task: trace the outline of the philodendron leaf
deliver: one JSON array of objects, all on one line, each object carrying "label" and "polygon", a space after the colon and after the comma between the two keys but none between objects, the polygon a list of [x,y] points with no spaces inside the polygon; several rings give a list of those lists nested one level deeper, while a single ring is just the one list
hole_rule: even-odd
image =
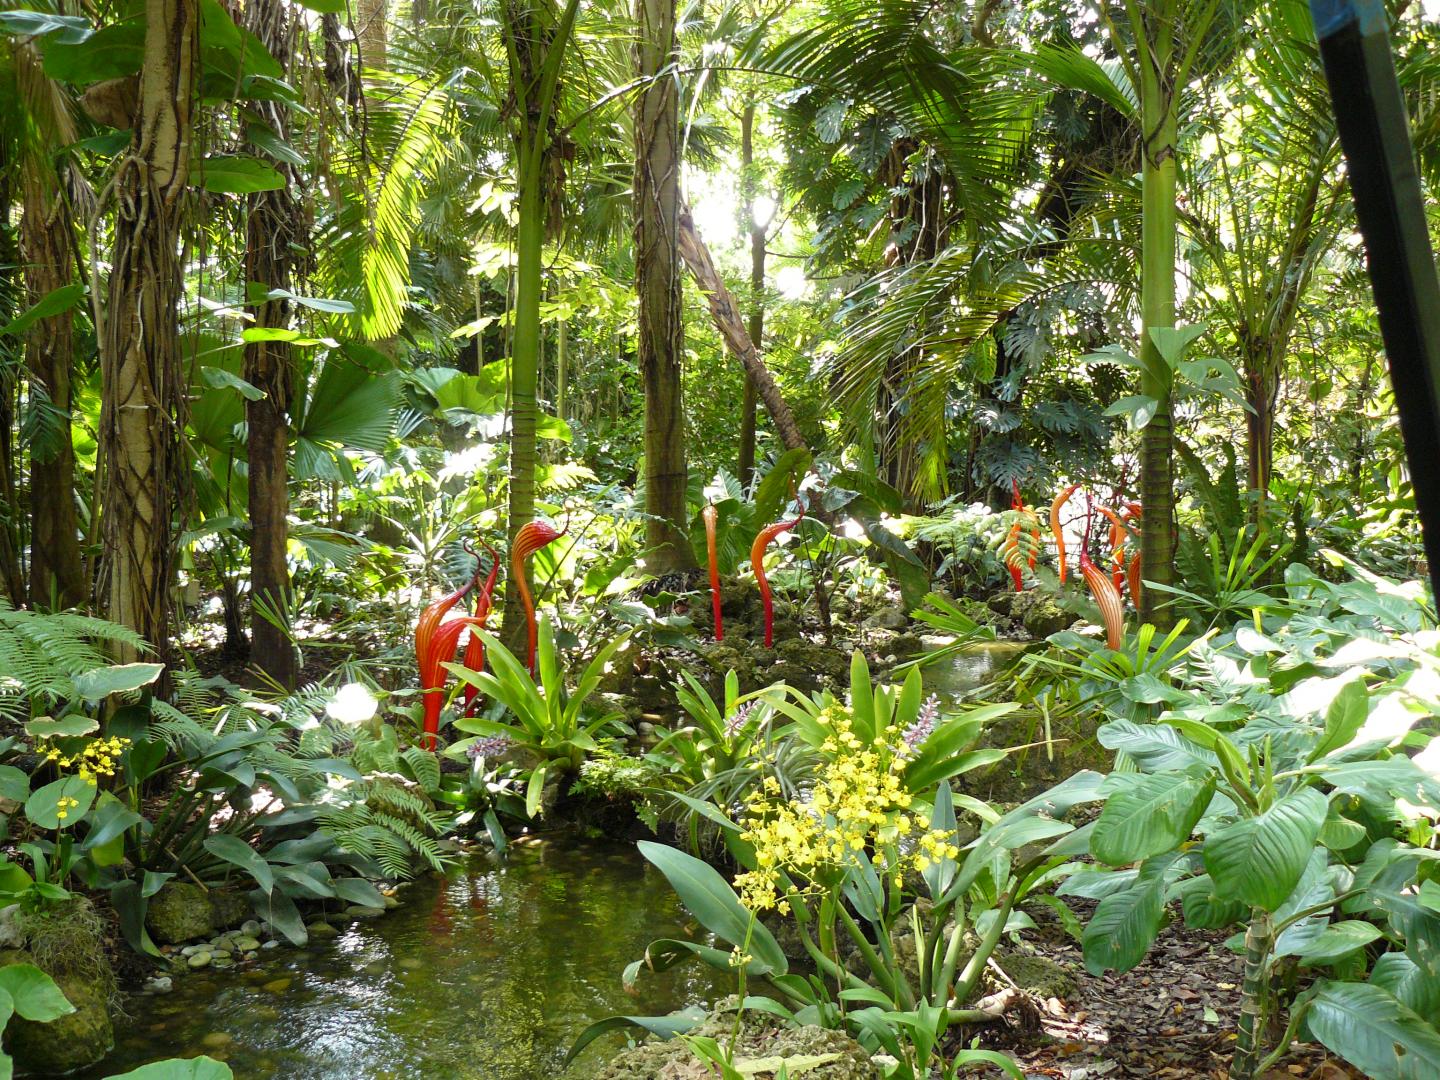
[{"label": "philodendron leaf", "polygon": [[1204,864],[1215,884],[1218,897],[1236,899],[1271,912],[1279,908],[1294,889],[1306,867],[1327,814],[1327,799],[1313,788],[1303,788],[1277,801],[1261,815],[1243,818],[1205,839]]},{"label": "philodendron leaf", "polygon": [[1306,1004],[1305,1025],[1312,1037],[1375,1080],[1418,1080],[1440,1076],[1440,1031],[1378,985],[1319,980]]},{"label": "philodendron leaf", "polygon": [[1091,838],[1091,852],[1098,860],[1113,866],[1122,866],[1174,849],[1187,840],[1211,801],[1215,785],[1214,774],[1194,773],[1119,774],[1111,779],[1120,786],[1109,795]]}]

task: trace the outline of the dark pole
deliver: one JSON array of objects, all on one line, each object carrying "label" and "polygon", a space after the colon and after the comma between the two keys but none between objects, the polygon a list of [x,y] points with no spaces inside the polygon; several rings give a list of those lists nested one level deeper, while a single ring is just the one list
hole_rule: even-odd
[{"label": "dark pole", "polygon": [[1388,17],[1381,0],[1309,0],[1364,245],[1423,534],[1433,586],[1440,581],[1440,291],[1406,110],[1397,80],[1390,46]]}]

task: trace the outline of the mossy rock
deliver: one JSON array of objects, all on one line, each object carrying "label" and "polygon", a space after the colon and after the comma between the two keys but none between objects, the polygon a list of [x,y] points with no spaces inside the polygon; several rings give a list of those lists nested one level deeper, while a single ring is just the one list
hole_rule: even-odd
[{"label": "mossy rock", "polygon": [[212,927],[217,930],[230,928],[241,924],[251,917],[252,909],[247,899],[243,895],[234,892],[217,890],[209,893],[212,915]]},{"label": "mossy rock", "polygon": [[[881,1073],[862,1047],[846,1033],[813,1026],[783,1027],[777,1019],[762,1014],[748,1013],[734,1052],[735,1065],[745,1075],[767,1080],[784,1064],[793,1080],[877,1080]],[[596,1080],[712,1080],[714,1067],[707,1065],[680,1040],[649,1042],[622,1052],[597,1075]],[[710,1015],[692,1034],[711,1037],[727,1046],[734,1024],[734,1011],[721,1009]]]},{"label": "mossy rock", "polygon": [[1076,993],[1077,981],[1074,971],[1067,965],[1038,956],[1022,954],[1012,954],[996,958],[998,963],[1008,977],[1021,989],[1042,998],[1057,998],[1064,1000],[1071,998]]},{"label": "mossy rock", "polygon": [[175,944],[210,936],[215,926],[215,911],[209,892],[194,883],[167,882],[150,900],[146,914],[146,926],[154,940],[162,944]]},{"label": "mossy rock", "polygon": [[[100,1060],[114,1047],[114,1031],[110,1016],[108,995],[105,989],[84,976],[61,974],[54,979],[75,1011],[48,1023],[39,1023],[13,1017],[5,1029],[4,1042],[19,1071],[45,1076],[61,1075],[92,1065]],[[4,950],[0,955],[0,966],[34,962],[29,954],[20,950]]]},{"label": "mossy rock", "polygon": [[1020,620],[1025,630],[1035,639],[1042,639],[1064,630],[1074,622],[1074,615],[1060,607],[1052,595],[1038,590],[1031,590],[1014,596],[1011,605],[1011,614]]}]

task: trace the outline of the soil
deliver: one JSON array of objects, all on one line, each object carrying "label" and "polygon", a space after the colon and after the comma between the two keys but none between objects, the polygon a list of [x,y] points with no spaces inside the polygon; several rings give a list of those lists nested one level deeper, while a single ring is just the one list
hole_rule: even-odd
[{"label": "soil", "polygon": [[[1240,1008],[1242,958],[1224,946],[1227,932],[1189,930],[1178,918],[1161,933],[1142,963],[1127,973],[1092,976],[1085,972],[1080,946],[1044,908],[1033,912],[1042,929],[1024,937],[1045,958],[1068,965],[1077,975],[1077,989],[1070,1000],[1039,1002],[1039,1023],[995,1024],[966,1033],[966,1041],[978,1035],[982,1047],[1012,1053],[1027,1078],[1146,1078],[1152,1080],[1221,1080],[1227,1076]],[[1315,1044],[1294,1043],[1290,1052],[1266,1074],[1266,1080],[1363,1080],[1363,1075]],[[1084,923],[1095,905],[1071,898],[1069,902]]]}]

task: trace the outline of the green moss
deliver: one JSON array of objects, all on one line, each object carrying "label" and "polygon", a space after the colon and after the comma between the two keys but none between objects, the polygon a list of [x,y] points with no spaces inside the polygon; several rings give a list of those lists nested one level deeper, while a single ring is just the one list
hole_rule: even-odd
[{"label": "green moss", "polygon": [[[747,1013],[734,1054],[737,1064],[755,1067],[787,1061],[803,1069],[804,1080],[875,1080],[880,1073],[862,1047],[846,1033],[814,1026],[786,1027],[773,1017]],[[623,1052],[598,1074],[596,1080],[710,1080],[715,1074],[680,1040],[649,1042]],[[694,1032],[728,1045],[734,1022],[733,1010],[720,1009],[710,1015]],[[771,1071],[763,1068],[757,1075],[761,1077],[771,1075]]]},{"label": "green moss", "polygon": [[1000,967],[1019,988],[1042,998],[1058,998],[1064,1000],[1074,996],[1077,986],[1075,973],[1066,965],[1037,956],[1013,954],[997,958]]},{"label": "green moss", "polygon": [[164,944],[174,944],[209,936],[215,925],[215,916],[209,893],[198,885],[181,882],[168,882],[150,899],[146,915],[146,925],[155,941]]},{"label": "green moss", "polygon": [[[109,1013],[109,995],[106,988],[81,975],[61,974],[53,977],[76,1011],[48,1023],[37,1023],[13,1017],[5,1030],[5,1044],[20,1071],[44,1075],[60,1075],[88,1066],[102,1059],[114,1045],[114,1032]],[[0,965],[34,961],[29,954],[19,950],[6,950],[0,957]]]}]

